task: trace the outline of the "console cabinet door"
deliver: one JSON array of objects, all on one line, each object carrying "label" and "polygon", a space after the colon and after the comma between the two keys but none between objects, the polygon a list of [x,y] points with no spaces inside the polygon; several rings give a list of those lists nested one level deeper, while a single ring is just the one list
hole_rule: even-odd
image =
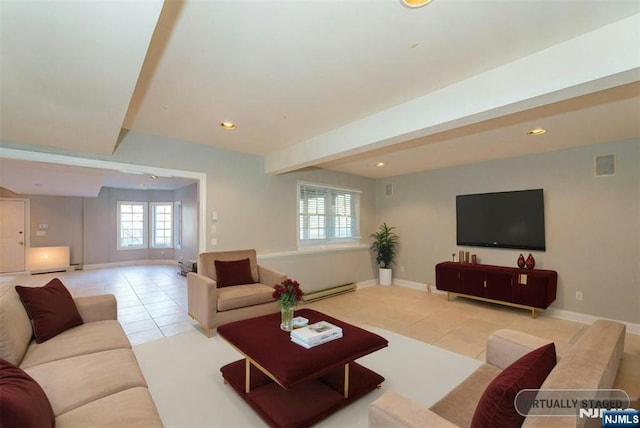
[{"label": "console cabinet door", "polygon": [[513,302],[512,291],[512,286],[514,279],[514,275],[509,273],[486,272],[485,275],[486,284],[484,297],[491,299],[509,302]]},{"label": "console cabinet door", "polygon": [[533,275],[526,275],[526,280],[522,279],[518,279],[514,284],[513,289],[513,302],[524,305],[540,308],[546,308],[548,278],[542,277],[537,277]]},{"label": "console cabinet door", "polygon": [[460,292],[461,273],[459,269],[455,267],[445,266],[438,266],[436,270],[436,288],[439,290],[454,292]]},{"label": "console cabinet door", "polygon": [[461,293],[481,297],[485,297],[485,273],[481,271],[464,269],[462,273]]}]

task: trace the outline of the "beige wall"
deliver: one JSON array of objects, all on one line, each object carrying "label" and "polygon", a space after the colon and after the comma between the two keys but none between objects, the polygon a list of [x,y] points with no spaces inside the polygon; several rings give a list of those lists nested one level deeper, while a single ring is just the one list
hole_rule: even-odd
[{"label": "beige wall", "polygon": [[[411,281],[435,283],[435,263],[451,259],[451,253],[463,250],[477,254],[481,263],[514,266],[521,251],[472,247],[456,247],[455,195],[462,194],[540,188],[544,188],[547,251],[533,253],[539,268],[556,270],[559,276],[558,293],[553,308],[640,323],[640,141],[611,143],[401,176],[378,180],[376,186],[376,223],[386,222],[398,228],[401,244],[395,277]],[[612,153],[617,155],[617,172],[614,176],[593,177],[594,156]],[[394,194],[390,197],[384,197],[384,186],[389,183],[393,184]],[[575,299],[576,290],[584,293],[582,302]]]},{"label": "beige wall", "polygon": [[[29,196],[30,202],[30,247],[70,246],[70,261],[72,265],[82,263],[83,257],[83,213],[82,198],[76,197],[34,196]],[[40,225],[47,225],[46,229],[39,228]]]},{"label": "beige wall", "polygon": [[199,205],[198,198],[198,185],[194,184],[175,191],[175,201],[180,201],[182,206],[182,222],[181,226],[182,234],[182,240],[180,248],[176,248],[175,253],[176,260],[182,259],[187,260],[196,260],[198,255],[198,232],[199,228],[198,221],[198,209]]}]

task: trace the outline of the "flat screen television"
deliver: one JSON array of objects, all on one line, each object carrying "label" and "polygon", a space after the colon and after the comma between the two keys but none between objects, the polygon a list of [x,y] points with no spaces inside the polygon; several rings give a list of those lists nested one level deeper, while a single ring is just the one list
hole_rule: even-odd
[{"label": "flat screen television", "polygon": [[545,234],[544,202],[542,189],[527,190],[463,195],[456,195],[457,244],[461,246],[474,246],[534,250],[546,250]]}]

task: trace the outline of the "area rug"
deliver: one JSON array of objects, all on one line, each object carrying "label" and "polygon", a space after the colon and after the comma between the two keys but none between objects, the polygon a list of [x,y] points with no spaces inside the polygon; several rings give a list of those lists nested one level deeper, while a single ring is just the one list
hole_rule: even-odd
[{"label": "area rug", "polygon": [[[265,423],[235,392],[230,385],[224,384],[219,370],[223,365],[241,358],[240,354],[232,348],[219,336],[208,338],[196,330],[133,347],[165,427],[263,427]],[[381,329],[368,327],[366,328],[384,337],[389,341],[389,347],[362,358],[357,361],[387,378],[380,389],[374,391],[319,423],[316,427],[367,427],[367,405],[387,391],[394,390],[416,402],[428,407],[439,399],[476,369],[482,362]]]}]

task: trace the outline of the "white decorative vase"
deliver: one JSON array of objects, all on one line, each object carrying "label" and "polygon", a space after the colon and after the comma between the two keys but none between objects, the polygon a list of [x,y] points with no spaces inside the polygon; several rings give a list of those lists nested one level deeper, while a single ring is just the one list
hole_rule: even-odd
[{"label": "white decorative vase", "polygon": [[392,269],[389,269],[379,268],[379,284],[384,286],[388,286],[392,285]]}]

